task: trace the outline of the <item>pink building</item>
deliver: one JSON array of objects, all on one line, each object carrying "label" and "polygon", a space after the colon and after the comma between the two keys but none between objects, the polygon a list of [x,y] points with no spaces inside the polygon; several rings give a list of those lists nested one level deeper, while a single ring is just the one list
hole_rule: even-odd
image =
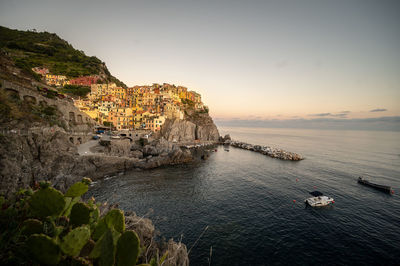
[{"label": "pink building", "polygon": [[72,78],[69,82],[70,85],[76,85],[87,86],[91,86],[92,84],[96,84],[99,79],[99,77],[97,76],[82,76],[84,77],[80,77],[73,79]]}]

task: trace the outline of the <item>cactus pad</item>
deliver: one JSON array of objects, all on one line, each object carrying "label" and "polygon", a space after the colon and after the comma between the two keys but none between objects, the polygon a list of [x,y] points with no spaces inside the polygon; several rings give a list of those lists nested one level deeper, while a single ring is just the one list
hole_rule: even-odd
[{"label": "cactus pad", "polygon": [[120,237],[117,243],[116,258],[116,265],[119,266],[126,266],[135,265],[140,251],[140,243],[139,239],[137,235],[134,231],[125,231]]},{"label": "cactus pad", "polygon": [[30,205],[33,216],[40,217],[55,216],[60,214],[63,210],[65,206],[65,203],[63,195],[61,192],[50,187],[49,187],[38,190],[32,196],[30,200]]},{"label": "cactus pad", "polygon": [[117,231],[121,233],[123,233],[125,229],[125,220],[124,215],[122,211],[118,209],[113,209],[109,211],[104,218],[105,222],[108,227],[109,228],[113,228]]},{"label": "cactus pad", "polygon": [[65,195],[67,197],[79,197],[86,193],[88,190],[88,186],[86,183],[80,182],[76,182],[78,183],[73,184],[67,191]]},{"label": "cactus pad", "polygon": [[29,238],[27,242],[27,246],[33,257],[37,262],[44,264],[48,264],[53,265],[58,263],[60,259],[61,255],[60,249],[58,245],[56,244],[54,240],[47,236],[42,234],[32,234]]},{"label": "cactus pad", "polygon": [[92,235],[93,240],[95,240],[95,241],[99,240],[107,229],[107,226],[103,217],[102,219],[100,219],[96,226],[94,231]]},{"label": "cactus pad", "polygon": [[79,202],[74,204],[71,210],[70,219],[70,224],[72,224],[74,226],[78,226],[89,223],[90,215],[90,209],[85,203]]},{"label": "cactus pad", "polygon": [[102,266],[110,266],[114,265],[115,258],[115,249],[113,236],[112,232],[109,228],[105,233],[101,243],[101,251],[99,261],[99,265]]},{"label": "cactus pad", "polygon": [[63,239],[60,245],[62,251],[67,255],[74,256],[78,256],[81,250],[85,245],[89,239],[90,237],[90,230],[88,226],[81,226],[83,227],[78,227],[69,232]]},{"label": "cactus pad", "polygon": [[40,220],[34,219],[28,219],[24,221],[22,225],[21,232],[22,235],[29,236],[33,234],[39,234],[43,232],[43,224]]}]

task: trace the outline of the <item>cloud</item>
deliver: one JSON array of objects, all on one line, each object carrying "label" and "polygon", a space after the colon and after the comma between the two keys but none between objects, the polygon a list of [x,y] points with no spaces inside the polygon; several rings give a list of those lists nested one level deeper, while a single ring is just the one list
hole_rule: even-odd
[{"label": "cloud", "polygon": [[323,117],[333,117],[346,118],[347,116],[350,112],[351,111],[343,111],[335,114],[333,113],[324,113],[310,114],[307,116]]},{"label": "cloud", "polygon": [[309,116],[316,116],[321,117],[332,116],[332,114],[330,113],[320,113],[316,114],[309,114]]},{"label": "cloud", "polygon": [[379,108],[375,109],[369,111],[371,112],[384,112],[388,110],[386,109]]},{"label": "cloud", "polygon": [[333,117],[337,117],[346,118],[348,114],[349,113],[340,113],[336,114],[332,114],[331,116]]}]

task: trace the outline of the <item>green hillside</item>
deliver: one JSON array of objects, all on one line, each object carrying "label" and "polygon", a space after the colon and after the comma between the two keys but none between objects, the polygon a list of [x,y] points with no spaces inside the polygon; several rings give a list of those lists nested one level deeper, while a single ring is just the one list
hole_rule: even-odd
[{"label": "green hillside", "polygon": [[110,74],[104,62],[94,56],[88,56],[82,51],[74,49],[70,44],[53,33],[30,31],[23,31],[15,30],[0,26],[0,48],[7,52],[12,58],[17,66],[30,72],[35,79],[39,78],[31,70],[32,67],[41,66],[46,67],[53,74],[65,75],[69,77],[76,77],[97,74],[104,76],[106,80],[114,82],[121,86],[125,87],[127,86]]}]

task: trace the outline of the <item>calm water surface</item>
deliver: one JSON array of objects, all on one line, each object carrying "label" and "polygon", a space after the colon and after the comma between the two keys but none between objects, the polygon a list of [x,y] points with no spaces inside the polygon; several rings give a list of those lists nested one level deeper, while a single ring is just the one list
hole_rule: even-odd
[{"label": "calm water surface", "polygon": [[[191,265],[208,265],[212,246],[211,265],[315,265],[319,264],[336,265],[400,265],[400,132],[304,130],[298,129],[220,128],[220,134],[230,133],[233,139],[282,148],[302,154],[306,159],[299,162],[288,162],[270,158],[253,152],[232,148],[227,152],[221,147],[207,160],[186,165],[131,173],[99,182],[92,187],[89,193],[101,201],[118,202],[123,210],[131,210],[152,219],[157,229],[167,238],[181,239],[190,249],[208,225],[207,229],[190,253]],[[303,201],[314,188],[336,199],[333,207],[314,209],[305,206]],[[392,186],[396,194],[391,196],[357,184],[356,179],[361,174],[373,181]]]}]

